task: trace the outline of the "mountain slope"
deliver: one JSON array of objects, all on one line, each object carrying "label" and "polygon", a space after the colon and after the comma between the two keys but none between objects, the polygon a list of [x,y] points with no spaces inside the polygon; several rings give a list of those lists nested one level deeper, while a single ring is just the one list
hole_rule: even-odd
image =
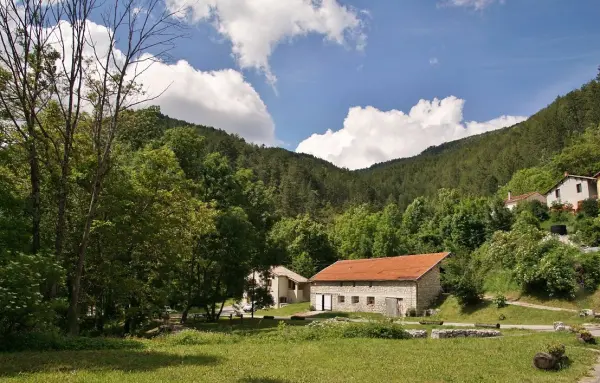
[{"label": "mountain slope", "polygon": [[[206,151],[220,151],[235,165],[252,168],[260,179],[277,190],[278,204],[285,215],[294,215],[306,212],[316,214],[329,205],[334,209],[339,210],[351,204],[368,203],[380,206],[388,202],[396,202],[403,208],[419,195],[432,195],[438,188],[456,188],[474,195],[493,195],[518,170],[542,164],[582,133],[587,127],[600,125],[600,83],[593,81],[557,100],[527,120],[515,126],[429,148],[419,155],[409,158],[387,161],[359,171],[350,171],[338,168],[327,162],[309,155],[295,153],[279,148],[267,148],[249,144],[239,137],[208,127],[194,125],[206,139]],[[164,128],[190,124],[163,116]]]}]

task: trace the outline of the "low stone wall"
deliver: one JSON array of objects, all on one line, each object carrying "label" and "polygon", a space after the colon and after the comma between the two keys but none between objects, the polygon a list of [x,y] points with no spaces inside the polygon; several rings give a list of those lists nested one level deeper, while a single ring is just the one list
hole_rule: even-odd
[{"label": "low stone wall", "polygon": [[405,330],[410,334],[411,338],[427,338],[428,335],[426,330]]},{"label": "low stone wall", "polygon": [[488,337],[497,337],[502,335],[500,331],[494,330],[486,330],[464,329],[433,329],[431,332],[431,338],[436,339],[449,338],[472,337],[477,337],[481,338]]}]

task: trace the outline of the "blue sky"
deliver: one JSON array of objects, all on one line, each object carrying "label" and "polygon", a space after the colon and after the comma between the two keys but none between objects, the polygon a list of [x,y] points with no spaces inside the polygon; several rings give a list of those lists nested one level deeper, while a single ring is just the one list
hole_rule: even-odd
[{"label": "blue sky", "polygon": [[[175,98],[161,106],[165,113],[237,133],[254,142],[263,142],[317,155],[341,166],[360,168],[384,160],[416,154],[430,145],[513,124],[534,113],[563,94],[595,77],[600,60],[600,2],[596,0],[443,0],[399,0],[395,1],[331,0],[312,4],[307,0],[240,0],[232,6],[232,0],[167,0],[167,6],[187,7],[186,23],[190,26],[190,37],[180,42],[172,54],[177,60],[185,60],[196,74],[217,76],[227,70],[237,88],[218,94],[220,88],[216,84],[212,92],[198,93],[198,97],[214,98],[214,105],[194,106],[191,93],[187,111],[177,111]],[[297,21],[273,1],[302,9],[319,11],[325,4],[343,16],[329,19],[322,15],[305,17],[303,33],[290,32],[286,25]],[[273,15],[247,15],[258,9]],[[261,129],[272,130],[266,134],[256,133]],[[229,113],[227,104],[236,104]],[[219,113],[228,114],[222,122]],[[266,46],[270,54],[259,51]],[[206,81],[196,85],[206,88]]]}]

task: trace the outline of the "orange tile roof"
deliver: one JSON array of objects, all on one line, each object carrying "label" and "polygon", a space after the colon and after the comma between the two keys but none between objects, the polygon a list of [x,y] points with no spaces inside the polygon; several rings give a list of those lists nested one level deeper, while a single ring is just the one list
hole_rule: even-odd
[{"label": "orange tile roof", "polygon": [[528,198],[536,194],[540,194],[538,195],[543,196],[541,193],[537,192],[529,192],[531,193],[521,194],[523,195],[514,196],[509,199],[505,200],[505,203],[512,203],[520,201]]},{"label": "orange tile roof", "polygon": [[309,280],[313,281],[380,281],[403,280],[417,280],[433,267],[439,263],[450,254],[448,251],[443,253],[399,256],[394,257],[351,260],[344,260],[338,261],[318,273]]}]

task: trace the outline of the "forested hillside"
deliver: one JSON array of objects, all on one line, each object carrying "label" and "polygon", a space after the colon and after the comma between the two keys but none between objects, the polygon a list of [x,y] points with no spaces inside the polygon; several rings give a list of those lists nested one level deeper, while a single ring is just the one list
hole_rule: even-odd
[{"label": "forested hillside", "polygon": [[[327,162],[308,155],[294,153],[280,148],[268,148],[247,144],[240,138],[216,129],[200,126],[195,126],[205,138],[206,152],[218,151],[239,166],[253,169],[258,177],[267,185],[275,188],[279,207],[284,215],[291,216],[306,212],[319,216],[321,210],[329,205],[339,212],[349,206],[368,202],[379,208],[390,202],[395,202],[403,209],[417,196],[433,196],[439,188],[455,188],[467,194],[488,196],[496,193],[500,187],[507,183],[515,172],[521,169],[542,165],[588,128],[600,124],[600,83],[592,81],[581,88],[561,97],[526,121],[512,127],[429,148],[419,155],[411,158],[395,160],[375,165],[371,168],[353,172],[335,167]],[[180,126],[187,123],[163,117],[164,127]]]}]

